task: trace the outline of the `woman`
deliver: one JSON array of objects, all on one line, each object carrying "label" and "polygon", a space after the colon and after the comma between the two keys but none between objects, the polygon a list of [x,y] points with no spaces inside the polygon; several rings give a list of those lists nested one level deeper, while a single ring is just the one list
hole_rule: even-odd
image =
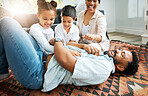
[{"label": "woman", "polygon": [[82,38],[82,43],[87,43],[98,48],[100,50],[105,51],[109,50],[110,43],[108,37],[107,39],[106,26],[106,19],[104,15],[99,11],[97,10],[97,6],[99,5],[101,0],[86,0],[86,7],[87,9],[81,12],[78,16],[78,20],[77,25],[80,31],[80,34]]}]

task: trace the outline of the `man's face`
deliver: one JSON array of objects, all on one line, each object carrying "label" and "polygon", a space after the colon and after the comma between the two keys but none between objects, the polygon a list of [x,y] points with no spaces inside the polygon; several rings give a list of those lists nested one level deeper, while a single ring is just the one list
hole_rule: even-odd
[{"label": "man's face", "polygon": [[128,62],[132,62],[132,59],[133,57],[131,52],[126,50],[121,50],[115,49],[117,50],[109,51],[108,55],[111,57],[113,57],[115,65],[116,64],[120,64],[124,66],[126,68],[128,64]]}]

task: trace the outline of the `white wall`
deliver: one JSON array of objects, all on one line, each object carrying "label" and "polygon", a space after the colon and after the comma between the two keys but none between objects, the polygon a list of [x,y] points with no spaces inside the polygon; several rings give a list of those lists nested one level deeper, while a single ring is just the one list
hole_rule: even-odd
[{"label": "white wall", "polygon": [[[145,0],[132,0],[134,1],[132,2],[137,2],[137,9],[135,10],[138,12],[134,14],[137,14],[138,15],[132,18],[129,18],[129,9],[132,9],[133,8],[132,6],[128,6],[129,4],[129,0],[102,0],[102,1],[99,7],[97,8],[102,9],[105,11],[105,15],[107,19],[107,25],[108,23],[107,28],[108,32],[120,32],[132,34],[142,35],[144,32],[144,13],[145,7],[144,9],[145,5],[144,7],[145,3]],[[134,8],[135,8],[136,5],[134,5]],[[132,13],[133,15],[134,13],[134,12]],[[136,4],[136,3],[133,3],[135,4]]]},{"label": "white wall", "polygon": [[[115,4],[116,8],[115,7],[116,17],[116,31],[118,32],[122,32],[131,34],[135,34],[140,35],[144,33],[144,10],[145,0],[133,0],[133,3],[131,0],[132,4],[129,6],[129,1],[128,0],[115,0]],[[133,6],[131,5],[133,4],[134,4]]]},{"label": "white wall", "polygon": [[63,0],[63,4],[65,5],[74,4],[72,5],[76,5],[81,1],[85,1],[83,0]]},{"label": "white wall", "polygon": [[107,31],[109,32],[113,32],[117,30],[115,30],[116,28],[116,20],[115,7],[115,0],[101,0],[101,2],[99,6],[98,5],[98,9],[100,9],[104,10],[107,21]]}]

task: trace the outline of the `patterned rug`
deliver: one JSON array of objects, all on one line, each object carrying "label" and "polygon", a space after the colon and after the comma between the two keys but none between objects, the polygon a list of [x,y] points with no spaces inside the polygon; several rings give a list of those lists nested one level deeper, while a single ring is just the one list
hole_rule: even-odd
[{"label": "patterned rug", "polygon": [[113,95],[120,96],[148,96],[148,49],[143,48],[139,46],[129,44],[118,41],[111,41],[111,49],[123,49],[125,48],[131,50],[136,50],[136,52],[138,56],[140,61],[139,64],[139,69],[137,73],[133,76],[126,76],[118,74],[114,74],[109,77],[108,80],[101,84],[92,86],[79,87],[71,85],[61,85],[52,91],[45,93],[44,93],[39,90],[33,90],[25,88],[17,81],[11,71],[10,69],[11,75],[7,79],[0,81],[0,96],[97,96],[115,96]]}]

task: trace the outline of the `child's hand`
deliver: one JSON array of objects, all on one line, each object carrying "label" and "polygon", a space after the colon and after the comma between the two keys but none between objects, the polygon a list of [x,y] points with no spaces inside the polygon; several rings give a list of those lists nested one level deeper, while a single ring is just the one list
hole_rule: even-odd
[{"label": "child's hand", "polygon": [[74,56],[80,56],[82,55],[78,52],[77,51],[68,49],[69,52]]},{"label": "child's hand", "polygon": [[53,40],[56,38],[54,38],[49,41],[50,45],[54,45],[53,42]]},{"label": "child's hand", "polygon": [[72,40],[71,40],[68,42],[77,42]]}]

